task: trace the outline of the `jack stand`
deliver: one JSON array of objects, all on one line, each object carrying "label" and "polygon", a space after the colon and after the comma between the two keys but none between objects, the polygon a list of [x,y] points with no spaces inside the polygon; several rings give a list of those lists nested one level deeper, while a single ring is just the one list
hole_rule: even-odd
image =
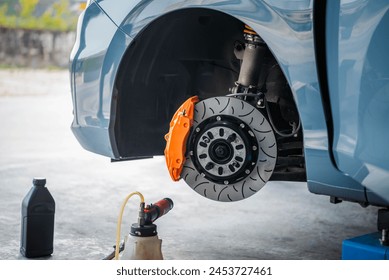
[{"label": "jack stand", "polygon": [[343,241],[342,248],[342,260],[389,260],[389,209],[380,209],[378,212],[378,217],[377,224],[378,232],[373,233],[349,239]]}]

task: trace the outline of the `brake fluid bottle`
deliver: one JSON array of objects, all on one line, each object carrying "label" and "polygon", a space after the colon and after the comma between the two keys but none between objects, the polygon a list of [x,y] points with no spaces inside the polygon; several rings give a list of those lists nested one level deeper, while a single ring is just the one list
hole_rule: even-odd
[{"label": "brake fluid bottle", "polygon": [[161,247],[162,240],[158,238],[155,224],[140,226],[137,224],[132,224],[130,234],[126,237],[125,242],[125,247],[122,253],[121,260],[162,260],[163,258]]},{"label": "brake fluid bottle", "polygon": [[53,251],[54,222],[55,206],[55,201],[46,186],[46,178],[33,178],[33,186],[23,200],[21,213],[22,217],[21,244],[20,251],[23,256],[28,258],[41,257],[51,255]]}]

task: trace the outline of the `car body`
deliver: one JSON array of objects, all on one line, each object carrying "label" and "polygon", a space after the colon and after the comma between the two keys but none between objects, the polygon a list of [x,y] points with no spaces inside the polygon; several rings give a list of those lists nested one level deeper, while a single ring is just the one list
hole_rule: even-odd
[{"label": "car body", "polygon": [[[164,135],[169,131],[169,123],[175,111],[190,96],[197,95],[201,98],[226,95],[238,77],[240,66],[234,45],[243,40],[242,27],[248,24],[266,43],[269,53],[260,61],[280,68],[267,87],[277,92],[277,100],[286,100],[287,105],[280,109],[281,118],[296,107],[301,126],[301,133],[296,140],[291,139],[288,145],[302,145],[298,156],[304,160],[293,168],[284,167],[280,173],[275,172],[269,180],[284,180],[307,181],[309,192],[331,196],[334,202],[344,200],[356,202],[364,205],[389,206],[389,145],[388,115],[389,109],[389,54],[386,49],[389,42],[389,2],[384,0],[342,0],[338,1],[312,0],[223,0],[205,0],[167,1],[147,0],[128,1],[120,0],[96,0],[91,2],[80,17],[75,45],[71,55],[71,83],[74,111],[73,132],[85,149],[117,160],[123,160],[163,155],[165,144]],[[279,154],[290,160],[291,154],[281,150],[279,145]]]}]

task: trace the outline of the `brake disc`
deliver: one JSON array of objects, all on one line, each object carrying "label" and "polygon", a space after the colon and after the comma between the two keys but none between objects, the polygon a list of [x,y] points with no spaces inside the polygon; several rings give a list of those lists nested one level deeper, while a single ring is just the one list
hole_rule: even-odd
[{"label": "brake disc", "polygon": [[188,152],[181,176],[191,188],[201,195],[210,199],[220,201],[238,201],[249,197],[261,189],[269,179],[275,166],[277,155],[277,148],[274,133],[269,123],[262,113],[250,104],[242,100],[232,97],[214,97],[202,101],[196,104],[192,132],[188,140],[187,148]]}]

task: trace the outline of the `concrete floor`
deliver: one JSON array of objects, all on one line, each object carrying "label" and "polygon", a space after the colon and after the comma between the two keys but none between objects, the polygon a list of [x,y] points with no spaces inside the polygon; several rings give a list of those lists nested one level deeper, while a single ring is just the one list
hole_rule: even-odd
[{"label": "concrete floor", "polygon": [[[364,208],[352,203],[330,204],[328,197],[311,194],[304,183],[270,182],[257,194],[244,201],[232,203],[215,202],[201,197],[183,182],[174,183],[170,179],[165,167],[163,158],[129,162],[111,163],[109,159],[83,150],[70,131],[72,112],[67,71],[14,71],[0,70],[0,122],[1,126],[0,149],[0,259],[23,259],[19,253],[20,239],[20,213],[22,199],[29,190],[33,176],[47,177],[47,186],[56,201],[56,216],[53,259],[65,260],[70,259],[100,259],[110,253],[114,244],[117,218],[122,201],[129,192],[138,191],[143,193],[148,204],[169,196],[175,203],[174,209],[166,216],[157,221],[159,236],[163,241],[162,248],[165,259],[339,259],[341,255],[341,243],[344,239],[376,231],[376,208]],[[139,200],[135,197],[127,206],[123,221],[123,234],[128,232],[128,226],[136,220],[137,208]]]}]

